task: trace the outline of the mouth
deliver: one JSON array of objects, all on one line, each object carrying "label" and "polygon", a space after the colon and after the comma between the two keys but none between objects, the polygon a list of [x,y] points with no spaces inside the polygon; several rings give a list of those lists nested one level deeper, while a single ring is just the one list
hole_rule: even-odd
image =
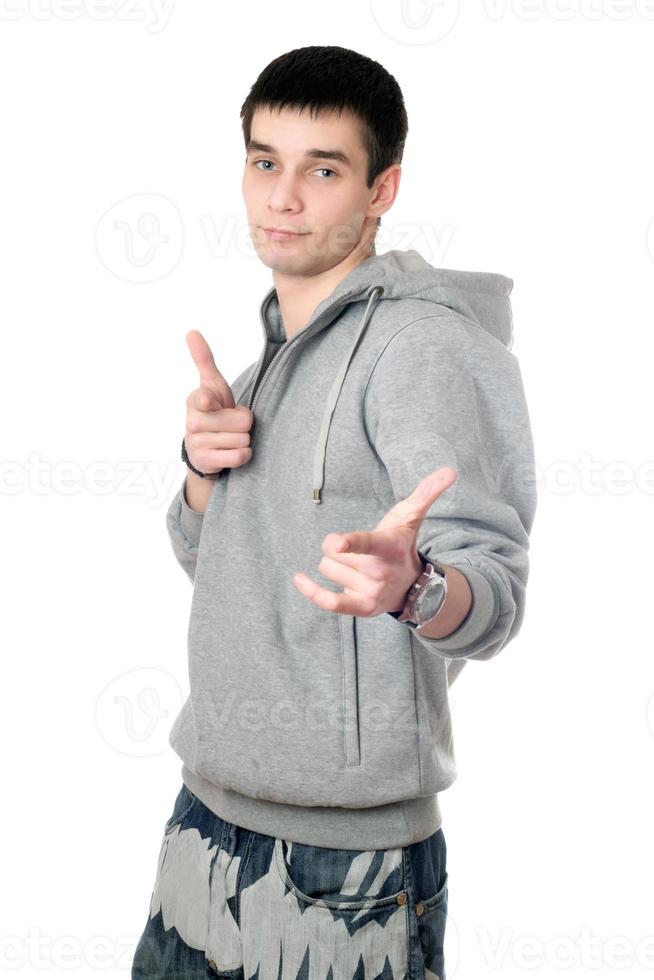
[{"label": "mouth", "polygon": [[298,233],[272,228],[262,228],[267,237],[273,240],[281,241],[299,239],[309,233]]}]

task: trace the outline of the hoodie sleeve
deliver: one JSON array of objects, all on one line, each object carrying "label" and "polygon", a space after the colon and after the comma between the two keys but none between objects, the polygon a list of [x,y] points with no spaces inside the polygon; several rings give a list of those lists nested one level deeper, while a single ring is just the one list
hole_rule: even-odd
[{"label": "hoodie sleeve", "polygon": [[427,651],[451,659],[490,660],[518,634],[524,615],[529,563],[529,537],[536,509],[534,454],[530,422],[518,360],[506,346],[481,327],[457,317],[446,314],[424,317],[403,327],[392,336],[373,367],[364,396],[364,418],[370,440],[383,463],[396,502],[410,495],[423,477],[442,466],[454,466],[459,477],[430,507],[418,533],[417,550],[459,570],[468,578],[472,594],[472,606],[462,625],[443,639],[424,638],[412,624],[404,624]]},{"label": "hoodie sleeve", "polygon": [[[204,513],[191,508],[186,498],[186,472],[183,482],[170,503],[166,516],[166,524],[173,553],[193,584],[204,515]],[[254,362],[240,374],[230,386],[232,390],[236,404],[244,404],[243,398],[253,377],[247,378],[258,362]]]},{"label": "hoodie sleeve", "polygon": [[204,516],[204,512],[198,512],[191,508],[186,499],[185,493],[186,487],[186,476],[181,486],[177,491],[168,509],[166,520],[168,532],[174,555],[192,583],[194,579],[197,556]]}]

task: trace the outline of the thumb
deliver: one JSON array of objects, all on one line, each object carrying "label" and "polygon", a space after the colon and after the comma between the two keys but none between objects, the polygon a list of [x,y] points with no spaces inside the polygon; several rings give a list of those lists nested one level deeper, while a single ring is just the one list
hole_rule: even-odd
[{"label": "thumb", "polygon": [[210,347],[201,332],[197,330],[191,330],[186,335],[186,341],[194,362],[199,371],[201,386],[207,388],[218,397],[223,408],[231,408],[235,407],[234,397],[230,386],[217,367]]},{"label": "thumb", "polygon": [[377,526],[377,530],[395,526],[399,524],[406,524],[417,530],[420,526],[431,506],[457,479],[457,471],[451,466],[440,468],[430,473],[421,480],[409,496],[399,501],[390,509]]}]

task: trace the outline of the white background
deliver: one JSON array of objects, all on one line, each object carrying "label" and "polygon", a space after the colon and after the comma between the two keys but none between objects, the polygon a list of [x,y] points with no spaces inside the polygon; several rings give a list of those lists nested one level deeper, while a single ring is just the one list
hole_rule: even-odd
[{"label": "white background", "polygon": [[[416,248],[435,266],[503,273],[513,279],[514,344],[527,394],[537,455],[539,502],[532,538],[527,614],[520,636],[493,661],[469,664],[451,691],[459,778],[442,798],[451,882],[446,949],[448,980],[541,977],[645,978],[654,968],[653,850],[654,683],[651,664],[652,462],[650,379],[654,259],[654,148],[652,122],[654,3],[617,0],[456,4],[412,1],[250,4],[182,3],[0,0],[2,177],[0,202],[3,590],[2,740],[4,786],[2,968],[15,977],[128,977],[132,950],[145,924],[162,831],[181,782],[181,764],[166,739],[187,691],[186,634],[192,589],[169,548],[165,512],[185,473],[179,455],[187,395],[198,383],[184,336],[192,327],[202,330],[230,381],[258,356],[262,341],[258,307],[272,280],[249,244],[240,184],[245,157],[238,111],[258,73],[278,54],[306,44],[342,44],[377,59],[396,77],[404,93],[410,125],[399,198],[384,218],[376,249]],[[145,212],[157,216],[158,232],[136,222]]]}]

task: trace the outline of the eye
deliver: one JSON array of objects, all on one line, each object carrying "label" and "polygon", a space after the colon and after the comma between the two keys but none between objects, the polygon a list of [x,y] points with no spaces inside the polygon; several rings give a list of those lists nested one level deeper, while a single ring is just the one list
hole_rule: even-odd
[{"label": "eye", "polygon": [[[255,161],[254,161],[253,165],[257,168],[263,170],[263,172],[270,172],[271,168],[275,166],[271,160],[267,159],[260,159]],[[321,172],[335,176],[339,176],[332,168],[319,168],[314,172]],[[260,168],[258,164],[270,164],[271,167]],[[332,179],[330,178],[324,178],[327,179]]]}]

